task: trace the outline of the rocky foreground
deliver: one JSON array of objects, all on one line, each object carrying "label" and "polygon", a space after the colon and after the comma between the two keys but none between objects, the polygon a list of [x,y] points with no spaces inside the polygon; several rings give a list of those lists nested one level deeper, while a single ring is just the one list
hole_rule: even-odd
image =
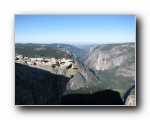
[{"label": "rocky foreground", "polygon": [[99,84],[100,82],[99,78],[95,77],[94,73],[93,73],[86,67],[81,63],[76,60],[61,58],[63,59],[47,58],[35,58],[23,57],[22,55],[18,55],[15,59],[15,89],[16,105],[59,105],[61,97],[66,90],[74,90],[85,87],[89,84]]}]

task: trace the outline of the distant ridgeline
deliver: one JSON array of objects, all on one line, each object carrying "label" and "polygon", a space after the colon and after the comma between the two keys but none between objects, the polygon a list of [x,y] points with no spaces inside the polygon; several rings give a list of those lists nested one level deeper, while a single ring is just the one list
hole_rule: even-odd
[{"label": "distant ridgeline", "polygon": [[[18,55],[20,54],[27,57],[48,57],[63,58],[65,53],[66,52],[63,52],[59,50],[47,47],[41,45],[37,46],[39,45],[35,45],[31,46],[33,45],[20,44],[16,44],[15,47],[15,52],[16,56],[18,53]],[[68,57],[70,57],[69,54]]]},{"label": "distant ridgeline", "polygon": [[17,43],[19,44],[15,44],[15,47],[16,53],[21,54],[24,56],[31,57],[35,57],[35,55],[39,57],[41,56],[42,57],[52,57],[59,58],[63,56],[65,54],[63,53],[67,53],[69,56],[67,57],[73,58],[73,57],[80,60],[80,61],[84,62],[86,60],[87,56],[87,51],[84,50],[74,46],[66,44],[30,44],[32,43],[25,44]]}]

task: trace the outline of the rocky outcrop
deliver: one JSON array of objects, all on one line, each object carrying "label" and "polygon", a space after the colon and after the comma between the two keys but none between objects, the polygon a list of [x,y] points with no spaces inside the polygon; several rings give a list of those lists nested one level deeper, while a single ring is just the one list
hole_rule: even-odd
[{"label": "rocky outcrop", "polygon": [[[31,105],[29,104],[36,105],[47,105],[47,104],[51,105],[60,104],[60,98],[66,90],[76,90],[85,87],[89,84],[93,85],[101,83],[100,82],[100,81],[90,69],[85,66],[77,60],[66,59],[44,58],[34,58],[24,57],[21,55],[17,56],[16,55],[15,62],[16,62],[15,67],[15,94],[16,100],[15,98],[16,105]],[[49,64],[45,64],[45,62],[47,63]]]},{"label": "rocky outcrop", "polygon": [[[72,60],[73,59],[69,59],[61,58],[63,59],[49,58],[33,58],[23,59],[28,57],[23,57],[22,55],[18,55],[17,57],[16,55],[16,63],[19,63],[27,65],[32,67],[37,68],[48,71],[56,75],[62,75],[66,77],[70,78],[70,80],[67,85],[67,89],[75,90],[80,88],[83,87],[87,87],[89,83],[90,84],[92,85],[99,84],[100,84],[100,79],[87,67],[82,63],[80,62],[76,59]],[[21,58],[19,57],[22,56]]]},{"label": "rocky outcrop", "polygon": [[74,75],[74,76],[69,82],[67,85],[67,89],[75,90],[80,88],[83,87],[88,87],[88,85],[96,85],[101,84],[100,78],[97,77],[94,72],[91,71],[93,70],[91,70],[82,63],[77,60],[75,60],[75,62],[78,68],[78,73]]},{"label": "rocky outcrop", "polygon": [[95,46],[90,49],[89,57],[88,58],[85,62],[86,65],[91,68],[98,71],[101,70],[101,71],[108,70],[112,70],[110,69],[117,67],[115,66],[120,66],[117,68],[119,68],[116,72],[116,76],[123,75],[121,76],[130,77],[134,77],[135,75],[135,44],[133,43],[125,43],[121,44],[109,44],[105,45]]},{"label": "rocky outcrop", "polygon": [[135,106],[136,104],[136,99],[135,95],[129,95],[125,103],[125,105],[130,106]]},{"label": "rocky outcrop", "polygon": [[86,86],[86,81],[83,75],[79,72],[77,72],[77,74],[71,79],[70,80],[67,85],[66,88],[67,86],[67,90],[72,89],[70,90],[74,90],[82,88]]},{"label": "rocky outcrop", "polygon": [[135,85],[133,85],[133,86],[129,88],[126,92],[124,96],[124,98],[123,101],[124,99],[124,104],[128,106],[135,106],[136,104],[136,100],[135,89]]},{"label": "rocky outcrop", "polygon": [[15,62],[18,63],[19,63],[33,67],[45,70],[57,75],[63,75],[70,78],[74,76],[76,73],[78,69],[78,68],[72,59],[68,59],[62,58],[63,59],[49,58],[35,58],[23,57],[22,55],[18,55],[17,57],[16,55]]}]

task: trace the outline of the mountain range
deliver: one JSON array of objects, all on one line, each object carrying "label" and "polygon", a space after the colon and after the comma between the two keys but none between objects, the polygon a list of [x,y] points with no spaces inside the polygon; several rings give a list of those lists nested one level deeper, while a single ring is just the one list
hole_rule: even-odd
[{"label": "mountain range", "polygon": [[[15,44],[15,55],[22,55],[26,57],[30,57],[37,58],[35,57],[44,58],[57,58],[55,59],[63,58],[66,53],[68,54],[68,59],[73,59],[74,63],[76,64],[78,68],[76,74],[72,78],[68,78],[66,74],[66,69],[59,73],[59,67],[54,69],[42,69],[48,67],[36,67],[28,66],[16,63],[15,71],[15,83],[16,89],[15,96],[16,104],[18,105],[22,104],[23,105],[30,104],[43,105],[43,104],[47,105],[62,104],[61,97],[63,96],[63,104],[66,104],[66,99],[72,99],[72,97],[65,97],[65,95],[70,95],[74,94],[78,95],[83,94],[81,95],[88,94],[86,100],[86,96],[84,98],[88,104],[90,102],[87,99],[94,99],[91,101],[96,101],[96,97],[92,98],[89,95],[98,92],[105,90],[110,90],[118,92],[123,102],[118,102],[119,105],[123,103],[125,94],[127,100],[127,96],[126,92],[136,83],[135,75],[136,77],[135,70],[135,43],[122,43],[110,44],[96,45],[80,46],[80,48],[73,46],[74,45],[55,43],[57,44],[30,44],[32,43],[24,44],[19,44]],[[135,90],[132,90],[129,95],[135,95]],[[111,95],[107,98],[111,100]],[[100,97],[103,94],[99,93]],[[117,97],[119,101],[120,100],[118,95]],[[104,104],[102,103],[96,103],[99,104]]]}]

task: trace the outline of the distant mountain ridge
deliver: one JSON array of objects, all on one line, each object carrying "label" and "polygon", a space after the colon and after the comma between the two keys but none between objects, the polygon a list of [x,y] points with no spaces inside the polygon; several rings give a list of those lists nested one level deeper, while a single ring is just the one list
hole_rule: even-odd
[{"label": "distant mountain ridge", "polygon": [[27,44],[20,43],[16,43],[15,45],[17,50],[17,48],[23,46],[30,47],[42,47],[51,48],[53,50],[58,50],[64,52],[62,53],[67,53],[71,56],[69,57],[72,57],[76,58],[83,62],[86,60],[87,56],[87,51],[84,50],[79,48],[72,45],[66,44],[57,43],[49,44],[40,44],[26,43]]},{"label": "distant mountain ridge", "polygon": [[62,58],[64,55],[66,53],[55,49],[40,45],[32,45],[16,44],[15,47],[15,54],[20,54],[26,57],[49,57]]},{"label": "distant mountain ridge", "polygon": [[85,61],[86,57],[83,57],[87,55],[87,52],[84,50],[74,46],[73,45],[65,44],[53,43],[55,44],[49,44],[45,46],[49,47],[60,50],[61,51],[68,53],[68,54],[77,59],[78,59],[83,62]]}]

